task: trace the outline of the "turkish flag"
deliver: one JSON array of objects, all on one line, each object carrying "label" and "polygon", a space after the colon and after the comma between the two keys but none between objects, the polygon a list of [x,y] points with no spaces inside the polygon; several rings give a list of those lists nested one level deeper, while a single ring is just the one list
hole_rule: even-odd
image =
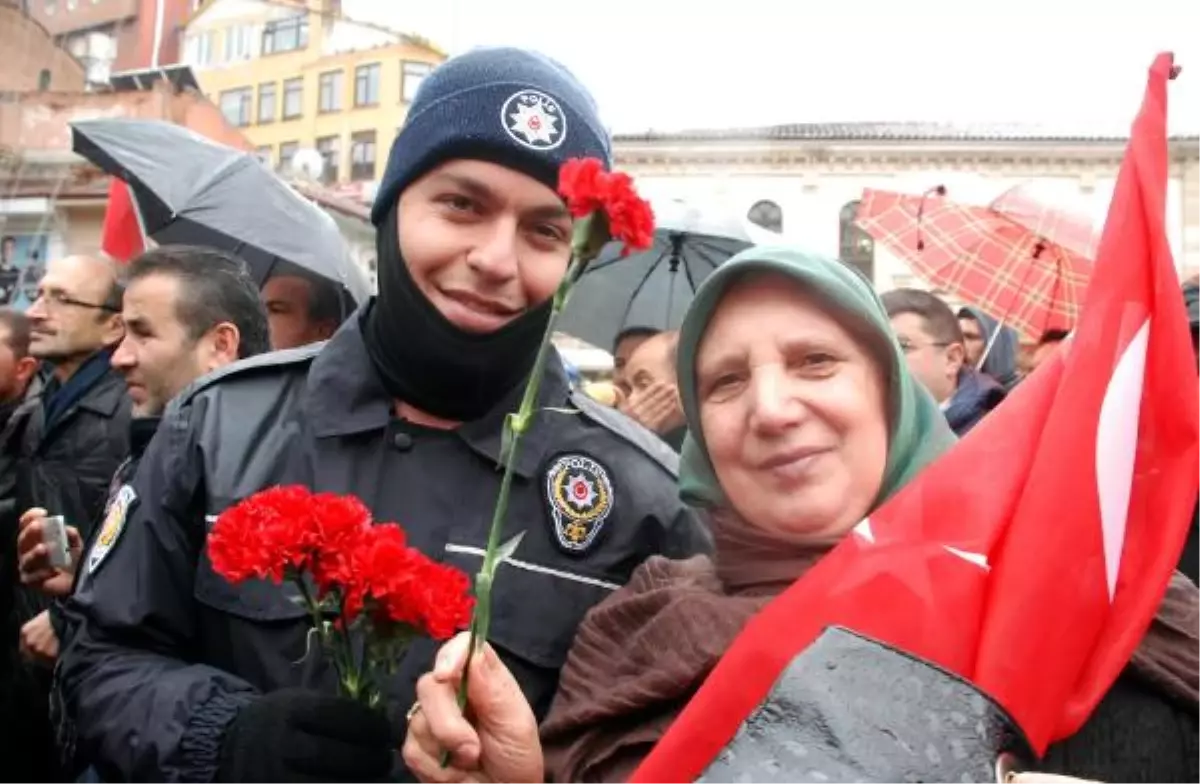
[{"label": "turkish flag", "polygon": [[127,262],[144,251],[144,241],[136,212],[136,208],[127,184],[113,176],[109,182],[108,202],[103,224],[101,246],[104,252],[121,262]]},{"label": "turkish flag", "polygon": [[1149,83],[1120,173],[1081,317],[1072,339],[959,444],[863,522],[809,572],[750,621],[695,696],[636,772],[632,781],[690,781],[698,778],[769,692],[790,661],[830,625],[844,625],[960,674],[997,699],[1020,725],[1037,752],[1078,729],[1124,668],[1157,610],[1184,542],[1196,499],[1200,395],[1186,315],[1165,232],[1167,167],[1166,84],[1172,72],[1172,56],[1160,54],[1151,69]]},{"label": "turkish flag", "polygon": [[1058,358],[1063,377],[1018,507],[993,561],[986,616],[972,680],[1006,706],[1039,751],[1052,739],[1068,736],[1082,725],[1129,660],[1155,614],[1186,539],[1196,499],[1200,397],[1187,316],[1166,233],[1165,210],[1168,175],[1167,82],[1176,73],[1169,53],[1156,58],[1114,191],[1081,320],[1065,354]]}]

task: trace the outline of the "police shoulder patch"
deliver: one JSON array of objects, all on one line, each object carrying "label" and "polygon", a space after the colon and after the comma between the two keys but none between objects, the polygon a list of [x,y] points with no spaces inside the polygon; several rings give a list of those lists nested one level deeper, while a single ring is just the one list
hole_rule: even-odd
[{"label": "police shoulder patch", "polygon": [[566,553],[577,555],[585,553],[594,546],[613,509],[614,494],[612,481],[606,468],[593,458],[579,453],[561,454],[550,462],[546,471],[544,491],[558,545]]},{"label": "police shoulder patch", "polygon": [[94,573],[114,547],[124,529],[130,508],[137,497],[132,487],[127,484],[122,486],[109,504],[100,530],[87,558],[87,573]]}]

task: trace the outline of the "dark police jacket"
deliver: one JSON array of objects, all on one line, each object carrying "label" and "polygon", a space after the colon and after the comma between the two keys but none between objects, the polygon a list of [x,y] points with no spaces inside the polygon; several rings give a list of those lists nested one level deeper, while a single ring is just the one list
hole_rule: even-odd
[{"label": "dark police jacket", "polygon": [[[234,586],[215,574],[205,552],[205,535],[218,513],[268,485],[300,483],[319,491],[357,494],[378,519],[401,523],[412,546],[473,575],[480,565],[501,474],[498,467],[503,416],[517,407],[520,388],[486,417],[451,431],[429,431],[397,419],[369,360],[354,317],[327,344],[251,358],[204,378],[172,402],[132,481],[126,512],[108,517],[89,554],[71,608],[79,623],[60,659],[62,699],[78,734],[80,750],[108,780],[210,780],[216,772],[224,732],[241,707],[261,693],[293,685],[334,690],[334,677],[318,650],[306,651],[307,618],[289,586],[256,581]],[[540,716],[547,709],[576,628],[586,611],[626,582],[634,567],[654,553],[682,556],[708,548],[708,536],[678,499],[675,481],[676,457],[658,438],[615,413],[571,392],[560,362],[548,362],[536,424],[521,442],[504,538],[525,530],[519,549],[499,569],[493,591],[492,641]],[[412,646],[386,690],[394,726],[401,732],[417,678],[430,668],[435,644],[420,640]]]}]

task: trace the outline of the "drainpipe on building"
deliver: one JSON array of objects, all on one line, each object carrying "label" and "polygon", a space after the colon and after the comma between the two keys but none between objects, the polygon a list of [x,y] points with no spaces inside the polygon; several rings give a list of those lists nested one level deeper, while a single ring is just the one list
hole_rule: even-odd
[{"label": "drainpipe on building", "polygon": [[159,68],[160,50],[162,43],[164,4],[164,0],[156,0],[155,7],[155,26],[150,66],[153,70]]}]

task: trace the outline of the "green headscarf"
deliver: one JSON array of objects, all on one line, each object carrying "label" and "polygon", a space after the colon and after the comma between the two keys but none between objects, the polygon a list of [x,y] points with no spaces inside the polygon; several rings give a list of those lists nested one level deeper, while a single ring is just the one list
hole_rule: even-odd
[{"label": "green headscarf", "polygon": [[891,430],[884,476],[879,495],[872,508],[882,503],[955,442],[955,438],[936,402],[918,381],[911,375],[882,304],[869,282],[856,270],[837,261],[785,247],[755,247],[739,253],[712,273],[699,288],[681,327],[677,363],[680,392],[689,431],[682,448],[679,477],[681,498],[693,506],[728,506],[710,462],[701,427],[696,388],[695,361],[700,342],[718,304],[732,284],[751,273],[777,273],[792,279],[828,307],[829,314],[856,334],[868,335],[872,356],[885,358],[884,377],[890,381],[889,397]]}]

